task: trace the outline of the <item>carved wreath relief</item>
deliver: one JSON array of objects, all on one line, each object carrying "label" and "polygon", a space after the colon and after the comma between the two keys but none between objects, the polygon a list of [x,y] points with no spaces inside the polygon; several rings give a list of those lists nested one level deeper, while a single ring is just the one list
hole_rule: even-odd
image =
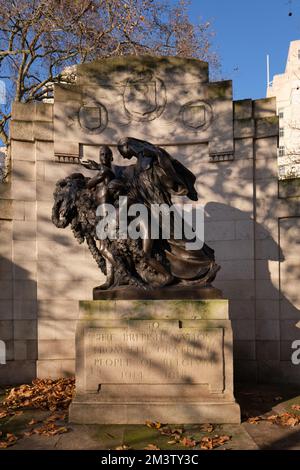
[{"label": "carved wreath relief", "polygon": [[83,105],[79,110],[78,115],[78,119],[80,127],[85,131],[89,133],[102,133],[107,126],[108,120],[108,115],[106,107],[102,103],[93,104]]},{"label": "carved wreath relief", "polygon": [[201,129],[202,130],[206,130],[212,122],[213,114],[212,107],[207,103],[201,100],[197,100],[195,101],[191,101],[182,106],[181,111],[180,109],[180,114],[182,121],[185,126],[195,130]]},{"label": "carved wreath relief", "polygon": [[[149,70],[144,70],[129,77],[126,81],[123,88],[122,95],[123,112],[130,121],[141,122],[150,122],[160,117],[165,111],[167,104],[167,93],[164,81]],[[212,122],[213,116],[212,108],[210,104],[202,100],[194,100],[186,103],[180,107],[177,119],[184,125],[187,130],[206,130]],[[81,128],[86,132],[90,134],[99,134],[105,130],[108,124],[109,117],[107,108],[101,101],[83,104],[78,111],[78,122]]]},{"label": "carved wreath relief", "polygon": [[123,101],[125,111],[128,116],[133,120],[141,122],[151,121],[159,117],[164,111],[167,101],[165,83],[159,78],[154,76],[152,72],[148,71],[137,74],[128,79],[124,90]]}]

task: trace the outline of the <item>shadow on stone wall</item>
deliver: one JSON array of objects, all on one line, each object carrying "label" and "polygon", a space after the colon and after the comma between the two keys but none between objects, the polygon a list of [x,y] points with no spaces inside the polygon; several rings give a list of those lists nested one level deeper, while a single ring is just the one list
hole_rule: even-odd
[{"label": "shadow on stone wall", "polygon": [[[221,265],[221,269],[214,284],[222,290],[224,297],[229,299],[229,311],[232,322],[234,339],[234,347],[235,375],[238,381],[280,382],[284,381],[296,383],[296,366],[292,364],[291,357],[293,352],[292,345],[293,341],[300,339],[299,321],[300,317],[300,311],[297,307],[300,301],[300,290],[296,297],[288,298],[285,291],[289,280],[287,273],[291,272],[291,267],[284,265],[286,261],[283,251],[265,226],[254,221],[249,212],[240,210],[221,203],[212,202],[205,205],[206,228],[209,235],[206,239],[207,243],[214,248],[217,262]],[[228,241],[225,234],[213,233],[209,224],[212,220],[217,232],[219,220],[220,229],[227,227]],[[282,266],[286,266],[285,273],[281,280]],[[294,279],[300,276],[298,271],[292,274]],[[235,243],[236,250],[231,249]],[[232,229],[230,236],[230,225]],[[280,362],[284,363],[279,367]]]},{"label": "shadow on stone wall", "polygon": [[30,279],[30,273],[26,270],[0,255],[0,282],[2,286],[0,294],[0,340],[4,341],[6,348],[6,364],[0,364],[0,385],[6,385],[20,383],[29,382],[36,377],[37,343],[37,291],[36,282]]}]

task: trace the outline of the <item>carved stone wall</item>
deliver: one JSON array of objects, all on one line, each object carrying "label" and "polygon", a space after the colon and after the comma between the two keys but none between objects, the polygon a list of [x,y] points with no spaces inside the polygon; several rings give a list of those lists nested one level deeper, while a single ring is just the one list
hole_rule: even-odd
[{"label": "carved stone wall", "polygon": [[148,140],[163,146],[196,174],[199,203],[205,205],[206,219],[205,230],[206,240],[216,251],[217,262],[222,266],[215,285],[223,290],[225,298],[229,298],[230,314],[233,323],[235,370],[236,380],[299,382],[299,366],[293,366],[290,359],[292,341],[300,338],[298,305],[300,298],[298,291],[299,275],[296,260],[300,208],[297,188],[278,186],[277,167],[278,124],[274,99],[232,101],[232,82],[209,82],[207,64],[199,61],[174,58],[129,57],[107,60],[79,66],[76,84],[56,86],[54,104],[14,104],[10,131],[11,137],[12,172],[11,184],[0,188],[0,224],[5,244],[1,243],[0,336],[8,345],[8,363],[0,366],[0,382],[29,380],[36,374],[45,377],[74,373],[74,336],[79,300],[91,300],[93,287],[101,282],[98,269],[85,246],[79,246],[70,231],[57,229],[51,222],[52,194],[56,180],[75,171],[92,174],[79,165],[80,158],[97,158],[99,145],[110,144],[116,156],[115,144],[121,136],[131,136]]},{"label": "carved stone wall", "polygon": [[86,156],[87,146],[101,144],[115,145],[118,139],[127,135],[151,141],[164,145],[202,143],[209,143],[209,156],[233,153],[233,110],[231,82],[209,83],[207,64],[199,61],[174,58],[128,57],[114,59],[82,65],[77,68],[77,85],[55,86],[54,114],[54,155]]}]

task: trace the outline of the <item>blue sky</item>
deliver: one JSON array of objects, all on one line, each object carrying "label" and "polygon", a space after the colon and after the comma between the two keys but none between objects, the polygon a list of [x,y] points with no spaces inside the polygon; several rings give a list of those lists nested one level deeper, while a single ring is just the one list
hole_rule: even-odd
[{"label": "blue sky", "polygon": [[[233,79],[234,99],[252,98],[253,99],[265,97],[266,89],[266,55],[270,54],[271,76],[284,72],[289,42],[300,38],[300,0],[192,0],[190,10],[191,18],[195,21],[199,16],[206,20],[212,20],[215,33],[214,46],[220,56],[222,67],[222,78]],[[290,18],[289,14],[290,11],[294,14]]]}]

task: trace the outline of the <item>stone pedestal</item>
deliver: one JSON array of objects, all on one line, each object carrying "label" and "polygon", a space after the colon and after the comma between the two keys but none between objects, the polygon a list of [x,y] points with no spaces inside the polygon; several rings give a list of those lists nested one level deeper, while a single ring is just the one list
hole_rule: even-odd
[{"label": "stone pedestal", "polygon": [[70,407],[70,421],[76,423],[127,424],[139,424],[149,420],[167,423],[201,423],[205,422],[226,423],[240,423],[240,409],[234,398],[233,389],[232,334],[231,323],[228,317],[228,300],[140,300],[136,301],[112,300],[80,301],[80,316],[77,324],[76,339],[76,395]]}]

